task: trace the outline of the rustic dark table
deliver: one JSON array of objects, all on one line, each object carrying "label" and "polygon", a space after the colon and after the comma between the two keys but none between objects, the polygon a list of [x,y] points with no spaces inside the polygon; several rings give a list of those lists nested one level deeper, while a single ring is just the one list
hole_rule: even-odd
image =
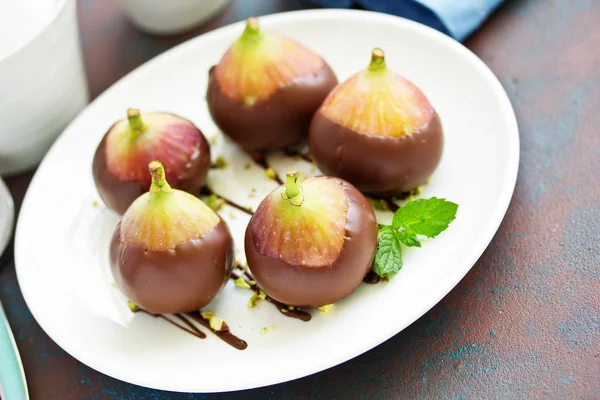
[{"label": "rustic dark table", "polygon": [[[516,109],[521,135],[521,161],[518,181],[510,209],[493,241],[472,270],[448,296],[414,324],[380,346],[349,362],[309,377],[271,387],[219,395],[182,395],[145,389],[110,378],[83,365],[60,349],[40,328],[25,305],[17,283],[11,248],[0,262],[8,264],[0,274],[0,293],[22,356],[32,398],[45,400],[96,399],[279,399],[515,398],[600,399],[600,177],[600,112],[600,0],[515,0],[506,2],[466,43],[498,75]],[[260,15],[306,7],[293,0],[236,0],[209,25],[188,34],[172,38],[155,38],[136,31],[118,11],[115,0],[83,0],[79,2],[80,29],[91,93],[93,98],[137,66],[192,36],[253,15]],[[7,179],[18,208],[32,176],[32,173]]]}]

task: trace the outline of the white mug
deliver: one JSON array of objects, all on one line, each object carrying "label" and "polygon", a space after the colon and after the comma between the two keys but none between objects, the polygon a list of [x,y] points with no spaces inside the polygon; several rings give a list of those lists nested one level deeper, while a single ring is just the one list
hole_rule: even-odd
[{"label": "white mug", "polygon": [[178,33],[194,28],[209,20],[228,4],[230,0],[120,0],[121,7],[124,13],[128,18],[132,22],[140,29],[146,32],[157,35],[166,35]]},{"label": "white mug", "polygon": [[76,0],[52,0],[52,12],[36,32],[23,43],[15,48],[0,54],[0,175],[9,175],[29,170],[39,163],[56,138],[78,113],[87,105],[89,98],[80,45],[76,11]]},{"label": "white mug", "polygon": [[9,191],[2,179],[0,177],[0,257],[6,248],[11,237],[14,223],[14,207],[13,200]]}]

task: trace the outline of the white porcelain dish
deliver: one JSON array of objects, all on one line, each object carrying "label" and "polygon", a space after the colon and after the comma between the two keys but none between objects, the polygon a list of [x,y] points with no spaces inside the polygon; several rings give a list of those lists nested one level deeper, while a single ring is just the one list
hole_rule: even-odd
[{"label": "white porcelain dish", "polygon": [[14,224],[14,205],[12,197],[7,187],[2,179],[0,177],[0,256],[2,255],[8,244],[12,235],[13,226]]},{"label": "white porcelain dish", "polygon": [[[39,167],[26,195],[17,227],[15,253],[18,278],[26,302],[38,322],[54,341],[80,361],[110,376],[147,387],[184,392],[221,392],[258,387],[295,379],[327,369],[359,355],[403,330],[443,298],[473,266],[493,237],[507,209],[515,185],[519,158],[519,137],[514,111],[501,85],[485,64],[458,42],[419,24],[383,14],[344,10],[319,10],[280,14],[260,18],[263,29],[282,33],[301,41],[325,57],[342,81],[368,64],[372,47],[381,46],[386,52],[389,66],[418,85],[431,100],[445,126],[446,143],[442,162],[421,195],[443,197],[460,204],[457,217],[448,230],[419,249],[406,249],[403,269],[389,284],[365,285],[325,314],[313,313],[313,320],[307,323],[282,316],[270,303],[247,309],[250,293],[229,283],[208,308],[227,321],[233,333],[248,341],[248,349],[239,352],[211,335],[203,341],[178,330],[161,320],[130,312],[108,273],[108,245],[118,217],[101,204],[92,179],[91,166],[93,154],[106,129],[130,107],[175,112],[194,121],[210,139],[216,134],[211,156],[223,156],[231,163],[227,169],[211,171],[209,183],[216,192],[254,207],[276,184],[266,178],[260,167],[244,168],[250,159],[217,133],[208,113],[204,97],[208,70],[243,29],[243,22],[219,29],[178,46],[129,74],[93,102],[62,134]],[[230,207],[221,210],[235,237],[238,258],[244,262],[242,238],[248,217]],[[269,158],[272,166],[281,173],[294,167],[311,173],[309,165],[275,155]],[[378,213],[381,222],[390,220],[390,214]],[[267,334],[259,334],[267,326],[273,327]]]},{"label": "white porcelain dish", "polygon": [[78,31],[75,0],[53,0],[55,5],[51,14],[36,33],[29,36],[27,42],[14,49],[0,58],[0,149],[0,175],[14,174],[30,169],[39,163],[56,138],[71,121],[88,103],[88,90],[82,60]]},{"label": "white porcelain dish", "polygon": [[189,30],[206,22],[212,18],[228,4],[231,0],[171,0],[167,1],[161,0],[120,0],[121,7],[126,16],[140,29],[149,33],[159,35],[167,35],[174,34]]}]

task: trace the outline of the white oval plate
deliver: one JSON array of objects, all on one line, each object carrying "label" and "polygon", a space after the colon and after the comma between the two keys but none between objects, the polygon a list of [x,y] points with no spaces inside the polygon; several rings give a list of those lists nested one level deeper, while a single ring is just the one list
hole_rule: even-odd
[{"label": "white oval plate", "polygon": [[[108,127],[132,105],[145,111],[160,110],[175,112],[194,121],[209,138],[218,134],[205,105],[205,92],[209,67],[218,61],[229,44],[243,31],[243,22],[219,29],[178,46],[129,74],[93,102],[62,134],[39,167],[24,201],[17,229],[15,255],[19,282],[26,301],[37,321],[52,339],[78,360],[112,377],[151,388],[189,392],[215,392],[253,388],[299,378],[332,367],[365,352],[401,331],[443,298],[472,267],[491,240],[506,212],[516,181],[519,153],[518,127],[511,105],[498,80],[476,56],[454,40],[419,24],[386,15],[358,11],[322,10],[287,13],[259,18],[264,30],[281,32],[304,43],[326,58],[342,81],[367,65],[373,46],[385,49],[389,66],[418,85],[430,99],[445,125],[446,143],[442,162],[421,197],[444,197],[459,204],[459,213],[448,230],[419,249],[411,248],[404,252],[404,269],[388,284],[362,285],[356,293],[337,304],[330,313],[315,313],[309,323],[284,317],[266,302],[255,309],[246,308],[250,293],[229,283],[208,308],[228,322],[233,333],[248,341],[248,349],[239,352],[213,336],[200,340],[148,315],[130,313],[113,283],[107,268],[107,249],[118,217],[101,204],[92,180],[91,165],[94,150]],[[275,186],[258,167],[244,168],[249,159],[218,135],[211,156],[223,155],[230,165],[226,170],[212,171],[209,180],[215,191],[253,207]],[[235,234],[238,258],[244,260],[242,236],[249,217],[228,207],[221,212]],[[311,173],[309,165],[273,156],[270,163],[282,174],[297,166]],[[389,221],[390,214],[378,214],[382,221]],[[262,327],[273,327],[267,334],[260,334]]]}]

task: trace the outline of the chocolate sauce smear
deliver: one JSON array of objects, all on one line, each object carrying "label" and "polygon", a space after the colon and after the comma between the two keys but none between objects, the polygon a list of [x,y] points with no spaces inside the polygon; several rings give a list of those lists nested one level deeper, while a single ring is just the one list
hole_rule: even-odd
[{"label": "chocolate sauce smear", "polygon": [[381,279],[380,278],[375,272],[371,271],[369,271],[363,280],[364,283],[371,284],[375,284],[379,282],[380,282]]},{"label": "chocolate sauce smear", "polygon": [[[189,329],[172,321],[166,317],[162,315],[158,315],[160,318],[170,322],[173,325],[179,328],[196,336],[201,339],[203,339],[207,337],[205,333],[200,330],[190,321],[186,318],[179,314],[175,314],[174,317],[176,318],[184,324],[189,327]],[[150,313],[145,312],[148,314]]]},{"label": "chocolate sauce smear", "polygon": [[203,339],[207,337],[205,333],[198,328],[192,321],[192,320],[208,329],[226,343],[239,350],[243,350],[247,348],[247,342],[232,334],[228,328],[223,331],[217,331],[212,329],[208,321],[201,316],[200,312],[193,312],[174,314],[175,321],[161,314],[152,314],[138,307],[135,312],[142,312],[153,317],[162,319],[181,330],[193,335],[200,339]]},{"label": "chocolate sauce smear", "polygon": [[210,326],[209,322],[203,318],[199,312],[194,312],[192,313],[186,313],[186,317],[187,316],[203,326],[211,330],[215,335],[228,344],[235,348],[239,350],[243,350],[247,348],[247,342],[239,338],[231,333],[229,329],[224,330],[220,331],[213,330]]},{"label": "chocolate sauce smear", "polygon": [[364,193],[365,195],[366,196],[378,201],[381,203],[381,207],[385,210],[389,210],[395,213],[400,207],[395,203],[394,198],[390,197],[384,197],[378,196],[368,193]]},{"label": "chocolate sauce smear", "polygon": [[[281,314],[287,317],[299,319],[306,322],[310,321],[312,317],[310,313],[296,308],[291,308],[285,304],[281,303],[267,295],[266,295],[265,299],[276,307]],[[245,271],[240,268],[236,268],[231,274],[231,278],[235,280],[241,278],[249,285],[251,290],[258,294],[261,290],[259,286],[255,281],[253,276],[249,271]]]},{"label": "chocolate sauce smear", "polygon": [[[255,152],[250,152],[248,153],[255,163],[260,166],[264,169],[266,170],[270,168],[267,158],[265,153],[263,152],[253,151]],[[284,182],[281,179],[276,173],[275,175],[275,179],[281,186]]]},{"label": "chocolate sauce smear", "polygon": [[237,209],[249,215],[253,215],[254,213],[253,211],[226,198],[219,194],[214,193],[209,187],[205,186],[203,186],[200,193],[202,195],[215,195],[222,199],[225,203],[232,207]]},{"label": "chocolate sauce smear", "polygon": [[291,157],[296,157],[301,159],[309,163],[313,163],[314,162],[312,158],[309,154],[302,153],[293,149],[285,149],[284,152],[285,155]]}]

